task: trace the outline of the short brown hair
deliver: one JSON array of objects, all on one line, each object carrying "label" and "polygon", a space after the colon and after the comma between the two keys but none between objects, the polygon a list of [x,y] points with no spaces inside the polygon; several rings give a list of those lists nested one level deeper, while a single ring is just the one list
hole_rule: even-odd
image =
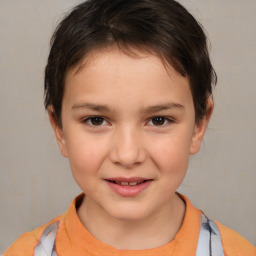
[{"label": "short brown hair", "polygon": [[61,127],[61,110],[65,84],[65,79],[66,75],[69,70],[82,62],[86,55],[96,49],[107,47],[112,45],[116,45],[121,49],[127,52],[135,48],[143,49],[158,55],[162,59],[172,66],[183,76],[188,77],[190,84],[195,110],[195,117],[197,122],[206,114],[206,104],[208,97],[212,95],[212,86],[217,82],[217,77],[210,60],[207,44],[207,39],[202,27],[196,20],[184,7],[174,0],[87,0],[77,6],[61,21],[53,35],[51,42],[51,48],[45,72],[45,108],[52,106],[58,123]]}]

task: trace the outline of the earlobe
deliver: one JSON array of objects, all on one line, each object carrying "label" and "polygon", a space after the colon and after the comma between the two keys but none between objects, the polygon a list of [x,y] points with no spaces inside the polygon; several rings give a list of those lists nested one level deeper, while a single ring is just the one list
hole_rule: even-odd
[{"label": "earlobe", "polygon": [[213,101],[211,97],[209,97],[207,101],[207,111],[205,115],[195,126],[190,149],[190,154],[196,154],[200,149],[201,143],[203,139],[205,133],[209,122],[213,111],[214,105]]},{"label": "earlobe", "polygon": [[48,109],[48,113],[49,119],[50,122],[52,127],[55,134],[56,139],[60,149],[61,153],[64,157],[68,157],[66,143],[64,135],[63,130],[59,125],[57,122],[54,112],[54,110],[52,106],[51,105]]}]

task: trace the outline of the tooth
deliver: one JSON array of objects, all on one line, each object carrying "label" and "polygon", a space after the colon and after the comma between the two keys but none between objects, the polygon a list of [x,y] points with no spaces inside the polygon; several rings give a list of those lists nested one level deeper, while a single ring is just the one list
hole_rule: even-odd
[{"label": "tooth", "polygon": [[135,182],[129,182],[129,185],[131,186],[135,186],[139,183]]},{"label": "tooth", "polygon": [[121,185],[126,186],[130,183],[127,182],[121,182]]}]

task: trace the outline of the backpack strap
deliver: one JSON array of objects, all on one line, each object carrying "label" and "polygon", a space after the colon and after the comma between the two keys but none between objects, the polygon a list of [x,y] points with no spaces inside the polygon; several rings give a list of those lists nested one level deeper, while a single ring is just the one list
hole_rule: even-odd
[{"label": "backpack strap", "polygon": [[198,244],[196,255],[197,256],[224,256],[224,254],[221,240],[221,236],[219,230],[217,226],[214,221],[209,220],[202,212],[201,217],[201,225]]},{"label": "backpack strap", "polygon": [[56,237],[59,227],[59,221],[57,222],[55,222],[49,225],[44,231],[39,242],[35,248],[34,252],[34,256],[57,256],[55,249],[55,241]]}]

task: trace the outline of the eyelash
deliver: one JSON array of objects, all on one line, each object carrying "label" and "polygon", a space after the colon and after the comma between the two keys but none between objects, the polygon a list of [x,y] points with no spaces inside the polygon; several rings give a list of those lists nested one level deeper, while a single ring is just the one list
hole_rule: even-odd
[{"label": "eyelash", "polygon": [[[171,123],[174,123],[174,120],[163,116],[154,116],[156,117],[152,117],[147,123],[151,122],[152,124],[152,126],[157,126],[162,127],[167,125]],[[156,122],[156,119],[160,119],[159,118],[164,120],[161,120],[165,122],[164,123],[159,125],[154,125],[153,122],[154,118]]]},{"label": "eyelash", "polygon": [[[151,122],[150,126],[163,127],[171,123],[174,123],[174,121],[173,119],[162,116],[155,116],[151,118],[147,121],[147,124]],[[104,117],[100,116],[92,116],[87,118],[82,121],[83,123],[87,123],[89,126],[94,127],[98,127],[103,126],[107,124],[109,124],[107,120]],[[160,118],[161,119],[163,119],[160,121],[164,121],[164,123],[159,125],[154,125],[154,123],[153,122]],[[95,122],[97,118],[101,120],[97,120],[100,121],[104,122],[97,125],[93,124],[92,122],[93,118]],[[102,124],[105,122],[106,122],[106,124]]]},{"label": "eyelash", "polygon": [[100,119],[104,122],[108,123],[104,117],[98,116],[91,116],[93,117],[89,117],[83,120],[82,122],[84,123],[88,123],[89,126],[93,127],[102,126],[102,124],[98,125],[92,124],[92,120],[94,119],[94,120],[98,118],[99,119]]}]

